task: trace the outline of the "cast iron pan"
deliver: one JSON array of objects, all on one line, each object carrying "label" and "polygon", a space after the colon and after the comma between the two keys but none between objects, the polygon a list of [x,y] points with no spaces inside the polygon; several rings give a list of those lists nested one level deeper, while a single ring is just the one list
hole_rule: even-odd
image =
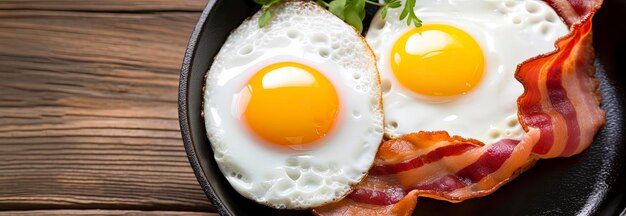
[{"label": "cast iron pan", "polygon": [[[624,211],[626,204],[625,190],[626,186],[626,142],[623,135],[624,131],[625,82],[620,75],[626,72],[626,47],[625,26],[626,0],[605,0],[604,5],[594,19],[594,40],[597,58],[596,65],[603,101],[602,107],[606,111],[607,123],[597,136],[589,149],[574,157],[545,160],[540,161],[531,169],[489,196],[469,200],[456,204],[424,198],[419,198],[415,213],[421,215],[617,215]],[[204,191],[221,215],[309,215],[309,211],[295,211],[277,210],[257,204],[239,195],[228,183],[216,165],[209,141],[205,135],[205,129],[201,112],[202,95],[204,78],[216,54],[231,31],[259,8],[250,0],[209,0],[192,34],[185,56],[180,78],[179,95],[179,118],[184,145],[191,165]],[[376,10],[368,7],[368,18]],[[260,158],[249,158],[249,160],[263,160]]]}]

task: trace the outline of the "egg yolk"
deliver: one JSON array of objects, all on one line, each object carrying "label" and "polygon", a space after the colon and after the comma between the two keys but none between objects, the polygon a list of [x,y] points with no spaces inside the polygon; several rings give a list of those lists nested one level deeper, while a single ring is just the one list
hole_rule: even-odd
[{"label": "egg yolk", "polygon": [[484,58],[482,50],[476,41],[468,34],[462,30],[448,25],[438,24],[430,24],[417,28],[413,28],[401,36],[395,43],[392,48],[390,57],[391,67],[395,77],[402,86],[418,94],[429,96],[452,96],[465,94],[474,88],[482,79],[484,68]]},{"label": "egg yolk", "polygon": [[336,120],[339,107],[338,97],[335,89],[331,82],[317,70],[308,66],[294,62],[282,62],[270,65],[257,72],[249,81],[240,94],[245,99],[242,100],[243,117],[253,132],[270,144],[283,147],[287,146],[292,147],[297,145],[301,146],[313,143],[327,135],[332,128]]}]

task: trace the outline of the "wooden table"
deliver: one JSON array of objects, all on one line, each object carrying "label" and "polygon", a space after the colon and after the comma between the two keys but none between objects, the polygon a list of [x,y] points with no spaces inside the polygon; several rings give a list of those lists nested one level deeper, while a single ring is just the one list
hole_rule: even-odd
[{"label": "wooden table", "polygon": [[0,5],[0,215],[200,215],[215,215],[213,208],[198,185],[185,154],[179,131],[177,116],[177,94],[179,73],[186,42],[207,0],[1,0]]}]

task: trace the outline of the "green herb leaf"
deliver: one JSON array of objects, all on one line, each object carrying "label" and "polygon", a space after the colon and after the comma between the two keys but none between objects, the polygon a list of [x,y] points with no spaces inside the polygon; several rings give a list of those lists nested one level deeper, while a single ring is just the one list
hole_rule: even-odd
[{"label": "green herb leaf", "polygon": [[383,5],[381,13],[382,19],[385,19],[387,14],[387,10],[390,8],[397,8],[401,6],[403,4],[399,1],[401,0],[385,0],[385,4]]},{"label": "green herb leaf", "polygon": [[266,26],[270,23],[272,17],[270,12],[269,9],[265,9],[264,13],[260,16],[258,21],[259,23],[259,27],[262,28]]},{"label": "green herb leaf", "polygon": [[362,22],[363,18],[361,18],[360,14],[359,14],[352,12],[350,13],[346,13],[345,18],[346,23],[350,24],[360,32],[362,32],[363,28],[363,26]]},{"label": "green herb leaf", "polygon": [[363,26],[362,22],[365,17],[365,4],[366,0],[332,0],[328,5],[328,10],[335,15],[346,22],[354,27],[360,32],[363,30]]},{"label": "green herb leaf", "polygon": [[262,28],[266,26],[270,23],[272,15],[271,16],[270,7],[273,5],[281,1],[282,0],[254,0],[255,3],[262,5],[262,10],[264,10],[263,14],[259,17],[258,24],[259,22],[259,27]]},{"label": "green herb leaf", "polygon": [[329,3],[328,4],[328,10],[336,16],[343,20],[345,19],[344,13],[346,6],[348,0],[334,0]]},{"label": "green herb leaf", "polygon": [[[315,0],[319,5],[329,10],[333,14],[347,23],[355,27],[358,31],[362,32],[363,28],[363,21],[366,15],[365,6],[367,4],[375,5],[381,7],[381,15],[384,20],[386,16],[389,8],[398,8],[403,6],[401,0],[384,0],[384,3],[380,3],[376,0],[331,0],[328,2],[324,0]],[[407,26],[412,24],[419,28],[422,24],[422,21],[415,15],[414,8],[417,0],[406,0],[402,11],[400,15],[400,20],[407,19]],[[269,24],[272,18],[271,12],[269,10],[271,6],[281,1],[282,0],[253,0],[258,4],[262,5],[263,13],[259,18],[259,26],[263,27]]]},{"label": "green herb leaf", "polygon": [[402,20],[406,18],[407,18],[407,25],[411,25],[412,22],[415,26],[415,27],[419,27],[422,25],[422,21],[415,15],[414,7],[415,7],[416,0],[406,0],[404,8],[402,12],[401,11],[400,19]]},{"label": "green herb leaf", "polygon": [[255,3],[262,5],[270,5],[278,2],[281,0],[254,0]]}]

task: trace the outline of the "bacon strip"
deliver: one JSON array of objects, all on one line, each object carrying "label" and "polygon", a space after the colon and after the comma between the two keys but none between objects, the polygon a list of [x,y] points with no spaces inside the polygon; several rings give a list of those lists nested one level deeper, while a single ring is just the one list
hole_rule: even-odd
[{"label": "bacon strip", "polygon": [[552,53],[536,57],[520,64],[515,77],[525,86],[525,92],[518,98],[518,109],[521,122],[524,129],[536,128],[541,131],[540,139],[532,151],[541,158],[567,157],[579,153],[588,147],[596,133],[605,121],[604,111],[600,109],[600,97],[596,89],[598,83],[594,76],[595,72],[592,42],[592,17],[603,1],[574,1],[552,0],[548,2],[569,23],[573,22],[570,34],[557,41],[557,49]]},{"label": "bacon strip", "polygon": [[[377,154],[375,163],[372,170],[390,168],[384,172],[370,172],[363,182],[349,195],[341,201],[314,209],[314,213],[322,215],[411,215],[417,197],[421,196],[457,202],[470,198],[490,194],[502,185],[515,177],[525,168],[530,166],[535,162],[536,158],[532,156],[532,146],[538,138],[539,132],[532,129],[522,141],[505,139],[489,145],[484,145],[476,140],[468,140],[457,137],[449,137],[446,132],[425,132],[413,133],[397,139],[388,141],[382,144]],[[393,158],[395,151],[410,149],[415,151],[430,150],[423,154],[415,156],[404,156],[400,158]]]},{"label": "bacon strip", "polygon": [[540,158],[565,157],[580,153],[590,145],[594,136],[605,121],[605,113],[599,107],[601,100],[596,88],[598,83],[594,76],[595,72],[591,30],[593,13],[602,5],[602,0],[591,1],[579,0],[545,0],[554,8],[570,27],[571,33],[556,42],[557,48],[554,52],[538,56],[519,65],[515,77],[525,86],[525,92],[518,99],[519,120],[527,133],[521,141],[511,140],[501,140],[492,144],[484,145],[478,141],[449,136],[444,132],[421,132],[408,135],[382,144],[376,156],[376,162],[365,179],[346,199],[312,210],[317,215],[411,215],[414,209],[417,197],[421,196],[453,202],[459,202],[470,198],[488,195],[534,164]]},{"label": "bacon strip", "polygon": [[561,18],[563,18],[566,24],[571,27],[576,24],[592,16],[595,12],[601,5],[603,0],[543,0],[548,4],[558,13]]}]

